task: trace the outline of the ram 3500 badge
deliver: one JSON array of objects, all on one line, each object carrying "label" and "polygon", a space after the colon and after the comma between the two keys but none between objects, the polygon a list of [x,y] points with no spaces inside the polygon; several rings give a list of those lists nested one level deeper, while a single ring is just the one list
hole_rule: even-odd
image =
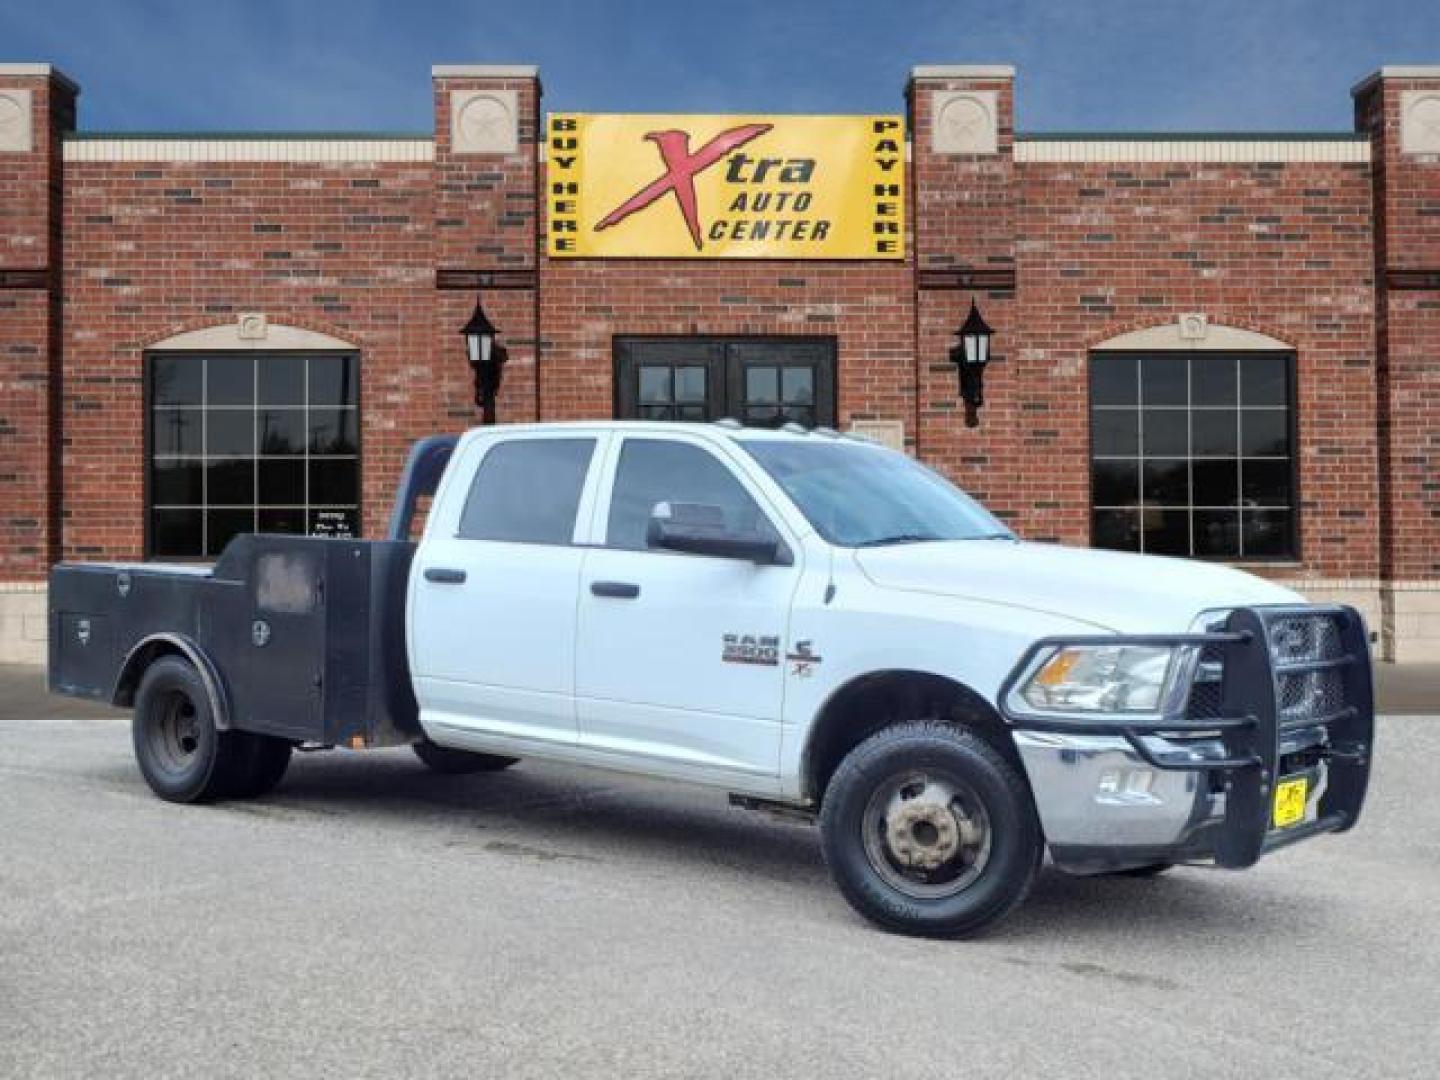
[{"label": "ram 3500 badge", "polygon": [[[134,706],[134,746],[142,774],[159,796],[181,802],[262,795],[281,781],[294,746],[364,748],[411,743],[424,763],[443,772],[487,772],[535,757],[716,786],[740,803],[817,818],[824,856],[843,895],[870,920],[899,931],[960,937],[992,924],[1024,899],[1046,851],[1061,871],[1153,875],[1178,862],[1241,868],[1288,844],[1354,826],[1364,801],[1372,743],[1372,693],[1365,627],[1351,608],[1309,605],[1284,587],[1216,565],[1021,542],[973,500],[904,455],[830,432],[752,431],[734,426],[600,423],[491,428],[421,442],[412,453],[386,540],[239,535],[212,568],[65,564],[51,574],[51,689]],[[420,542],[409,540],[418,503],[433,494]]]}]

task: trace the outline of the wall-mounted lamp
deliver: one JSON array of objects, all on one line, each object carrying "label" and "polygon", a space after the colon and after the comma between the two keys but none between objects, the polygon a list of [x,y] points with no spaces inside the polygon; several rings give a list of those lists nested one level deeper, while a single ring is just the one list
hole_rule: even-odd
[{"label": "wall-mounted lamp", "polygon": [[981,315],[973,298],[971,308],[964,322],[956,333],[960,341],[949,350],[950,361],[958,367],[961,396],[965,405],[965,426],[974,427],[979,425],[978,411],[983,405],[983,375],[990,356],[990,341],[993,331]]},{"label": "wall-mounted lamp", "polygon": [[467,359],[473,371],[475,404],[481,411],[481,422],[485,425],[493,425],[496,419],[495,403],[501,383],[507,352],[497,341],[498,332],[484,311],[479,297],[473,313],[461,331],[466,343]]}]

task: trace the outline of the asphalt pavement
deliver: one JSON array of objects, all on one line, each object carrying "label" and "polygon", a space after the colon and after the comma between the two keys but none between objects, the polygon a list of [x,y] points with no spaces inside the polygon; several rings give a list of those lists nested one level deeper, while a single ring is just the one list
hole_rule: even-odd
[{"label": "asphalt pavement", "polygon": [[673,1077],[1266,1077],[1433,1077],[1440,1050],[1440,801],[1434,781],[1440,724],[1429,718],[1382,719],[1371,803],[1355,832],[1298,845],[1241,874],[1180,868],[1157,880],[1069,878],[1046,868],[1028,904],[983,940],[959,943],[912,940],[876,931],[857,918],[828,883],[814,830],[728,808],[722,794],[526,762],[504,774],[451,778],[428,774],[407,751],[302,755],[275,794],[254,802],[183,808],[153,798],[135,770],[122,714],[0,719],[0,1077]]}]

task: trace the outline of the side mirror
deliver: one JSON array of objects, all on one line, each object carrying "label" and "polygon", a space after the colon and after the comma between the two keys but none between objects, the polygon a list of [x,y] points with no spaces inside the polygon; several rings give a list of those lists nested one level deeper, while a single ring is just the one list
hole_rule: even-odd
[{"label": "side mirror", "polygon": [[789,564],[791,560],[777,538],[754,532],[741,533],[729,530],[725,521],[723,509],[717,505],[698,503],[660,502],[654,508],[648,521],[646,538],[648,547],[687,553],[746,560],[760,565]]}]

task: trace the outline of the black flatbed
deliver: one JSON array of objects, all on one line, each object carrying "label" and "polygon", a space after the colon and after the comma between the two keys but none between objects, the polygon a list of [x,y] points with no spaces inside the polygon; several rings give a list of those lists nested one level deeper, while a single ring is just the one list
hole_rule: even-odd
[{"label": "black flatbed", "polygon": [[206,684],[219,727],[323,746],[373,747],[411,743],[423,738],[406,655],[405,614],[409,571],[416,546],[409,537],[421,500],[433,493],[458,439],[444,435],[415,444],[397,494],[387,539],[377,540],[242,533],[228,544],[214,565],[141,563],[65,563],[50,573],[48,683],[52,692],[129,706],[145,667],[158,655],[175,652],[193,662]]}]

